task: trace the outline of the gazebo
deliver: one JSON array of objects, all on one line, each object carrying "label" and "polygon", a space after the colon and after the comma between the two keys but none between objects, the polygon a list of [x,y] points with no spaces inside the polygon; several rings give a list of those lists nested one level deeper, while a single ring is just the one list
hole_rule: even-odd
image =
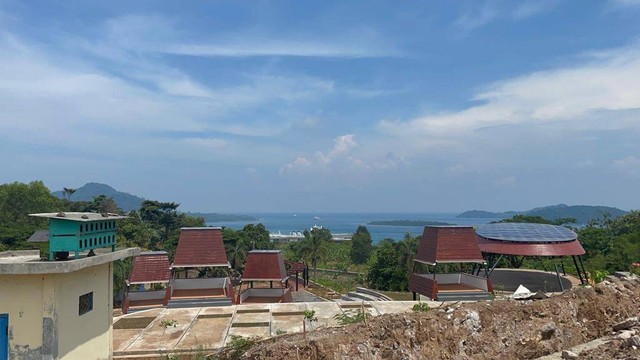
[{"label": "gazebo", "polygon": [[[281,250],[253,250],[248,252],[248,255],[238,294],[238,304],[245,303],[271,303],[292,302],[291,290],[288,286],[288,281],[289,277],[286,272],[283,256]],[[248,288],[242,290],[243,284],[248,284]],[[261,286],[253,287],[256,282]]]},{"label": "gazebo", "polygon": [[139,255],[135,257],[130,275],[126,283],[126,287],[125,298],[123,302],[123,313],[127,313],[131,310],[141,310],[156,307],[166,306],[171,296],[171,288],[169,285],[171,278],[170,266],[168,254],[164,251],[153,251],[149,252],[143,252]]},{"label": "gazebo", "polygon": [[[436,266],[441,264],[470,263],[479,268],[486,265],[476,241],[476,235],[473,227],[463,226],[425,226],[423,234],[414,263],[413,270],[409,280],[409,289],[414,295],[414,300],[420,294],[434,300],[477,300],[490,298],[493,290],[490,279],[475,274],[461,273],[436,273]],[[426,268],[426,272],[421,271],[422,264]]]},{"label": "gazebo", "polygon": [[173,274],[171,285],[172,292],[168,307],[210,306],[218,305],[229,305],[233,302],[234,296],[233,286],[228,275],[229,264],[223,242],[221,227],[191,227],[189,228],[182,228],[173,263],[171,267]]},{"label": "gazebo", "polygon": [[[476,231],[478,247],[483,254],[490,268],[487,275],[489,278],[502,259],[506,258],[512,267],[519,268],[526,257],[533,257],[537,258],[544,257],[558,258],[571,256],[581,283],[585,283],[587,279],[581,257],[585,252],[575,232],[563,226],[545,224],[523,223],[495,223],[479,226]],[[560,289],[564,291],[564,287],[557,264],[555,264],[555,270]]]}]

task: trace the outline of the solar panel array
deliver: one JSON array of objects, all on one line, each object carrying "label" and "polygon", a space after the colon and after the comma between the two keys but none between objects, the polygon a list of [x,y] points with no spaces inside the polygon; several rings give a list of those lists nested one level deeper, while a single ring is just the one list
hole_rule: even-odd
[{"label": "solar panel array", "polygon": [[577,239],[577,234],[573,231],[565,227],[545,224],[519,223],[496,223],[479,226],[476,230],[477,235],[489,239],[494,240],[516,242],[540,243],[559,242],[563,242],[572,241]]}]

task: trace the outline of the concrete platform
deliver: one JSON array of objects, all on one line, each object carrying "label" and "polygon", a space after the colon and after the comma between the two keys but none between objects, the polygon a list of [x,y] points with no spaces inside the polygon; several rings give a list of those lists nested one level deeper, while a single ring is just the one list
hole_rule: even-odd
[{"label": "concrete platform", "polygon": [[[311,302],[307,303],[257,304],[237,305],[222,307],[155,309],[124,315],[114,319],[114,323],[123,318],[133,318],[156,317],[145,329],[113,329],[114,357],[176,353],[201,350],[207,351],[218,349],[229,343],[232,335],[265,338],[282,333],[297,333],[302,331],[304,310],[314,310],[318,321],[313,323],[313,328],[337,326],[335,315],[350,311],[356,311],[362,306],[362,302]],[[364,302],[366,310],[373,316],[384,314],[410,312],[412,307],[416,302],[407,301]],[[165,328],[161,325],[163,320],[175,320],[176,325]],[[434,308],[441,303],[429,303]]]}]

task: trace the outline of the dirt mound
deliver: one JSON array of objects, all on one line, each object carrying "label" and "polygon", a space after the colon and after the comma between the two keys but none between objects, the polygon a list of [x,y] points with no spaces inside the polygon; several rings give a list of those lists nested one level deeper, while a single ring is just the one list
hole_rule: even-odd
[{"label": "dirt mound", "polygon": [[531,359],[572,347],[609,334],[614,324],[628,318],[640,315],[640,281],[637,277],[623,281],[615,280],[602,282],[594,288],[576,288],[561,295],[538,301],[524,301],[507,300],[460,304],[419,313],[400,315],[386,315],[371,319],[365,324],[361,323],[342,327],[322,329],[308,334],[306,340],[300,335],[283,336],[258,343],[245,353],[243,358],[250,359],[497,359]]}]

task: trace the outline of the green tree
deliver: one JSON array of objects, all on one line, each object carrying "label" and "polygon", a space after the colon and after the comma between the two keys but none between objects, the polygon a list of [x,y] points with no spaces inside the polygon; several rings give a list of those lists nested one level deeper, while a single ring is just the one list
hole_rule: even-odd
[{"label": "green tree", "polygon": [[352,262],[356,264],[361,264],[366,263],[370,256],[372,249],[373,249],[371,236],[368,230],[365,226],[360,225],[352,237],[351,246],[350,257]]},{"label": "green tree", "polygon": [[173,202],[162,202],[151,200],[145,200],[142,204],[140,211],[141,218],[145,221],[158,225],[163,229],[162,240],[163,245],[169,238],[172,230],[175,229],[178,222],[178,214],[177,209],[180,204]]},{"label": "green tree", "polygon": [[422,236],[413,237],[411,233],[405,232],[403,240],[396,243],[396,249],[398,256],[398,261],[399,265],[407,269],[407,272],[410,273],[412,269],[413,264],[413,260],[417,254],[417,249],[419,241]]},{"label": "green tree", "polygon": [[271,249],[273,248],[268,231],[262,223],[256,224],[258,225],[250,224],[245,225],[242,229],[238,231],[239,236],[244,240],[251,250],[257,249],[264,250]]},{"label": "green tree", "polygon": [[26,184],[17,182],[0,185],[0,244],[4,249],[35,248],[32,244],[27,244],[26,241],[35,230],[48,228],[46,219],[30,217],[30,213],[55,212],[64,210],[64,201],[52,196],[48,188],[40,181],[36,181]]},{"label": "green tree", "polygon": [[406,267],[401,265],[398,260],[397,245],[392,239],[385,239],[378,244],[369,263],[369,271],[367,275],[367,281],[370,286],[375,289],[393,291],[405,291],[408,287],[408,275]]},{"label": "green tree", "polygon": [[331,232],[327,229],[323,228],[315,228],[310,231],[305,230],[304,235],[305,239],[302,245],[302,249],[303,258],[308,260],[314,270],[314,278],[317,274],[317,263],[326,255],[327,247],[332,238]]},{"label": "green tree", "polygon": [[248,246],[245,239],[240,236],[239,232],[229,228],[224,227],[222,231],[227,257],[229,260],[231,267],[238,273],[242,270],[244,263],[246,259],[248,250]]}]

